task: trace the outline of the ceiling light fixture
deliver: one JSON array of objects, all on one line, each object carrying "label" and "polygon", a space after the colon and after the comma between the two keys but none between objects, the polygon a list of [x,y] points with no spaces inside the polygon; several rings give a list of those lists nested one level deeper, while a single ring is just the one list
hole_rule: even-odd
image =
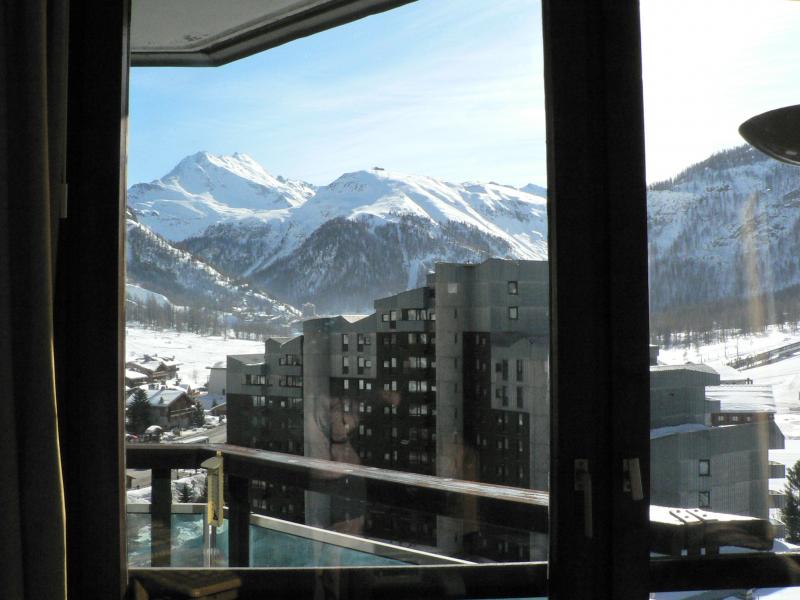
[{"label": "ceiling light fixture", "polygon": [[780,161],[790,164],[800,166],[800,105],[794,105],[766,112],[755,116],[744,122],[739,128],[739,132],[746,141],[762,152]]}]

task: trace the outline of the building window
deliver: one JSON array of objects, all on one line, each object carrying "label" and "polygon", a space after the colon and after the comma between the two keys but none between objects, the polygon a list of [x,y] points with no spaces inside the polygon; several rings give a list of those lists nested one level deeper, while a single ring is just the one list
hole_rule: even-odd
[{"label": "building window", "polygon": [[698,507],[701,508],[707,508],[707,509],[711,507],[710,496],[710,491],[700,491],[698,494]]},{"label": "building window", "polygon": [[517,320],[518,318],[518,307],[514,306],[510,307],[509,306],[508,313],[509,319],[513,320]]},{"label": "building window", "polygon": [[389,322],[389,313],[382,313],[382,322]]},{"label": "building window", "polygon": [[523,362],[521,359],[517,359],[516,362],[516,379],[519,383],[519,381],[523,381]]},{"label": "building window", "polygon": [[447,286],[447,290],[448,294],[456,294],[458,291],[458,284],[456,283],[448,283]]},{"label": "building window", "polygon": [[699,476],[710,476],[710,459],[699,459]]},{"label": "building window", "polygon": [[515,295],[519,294],[518,293],[518,285],[517,281],[508,281],[507,287],[508,289],[508,294]]},{"label": "building window", "polygon": [[521,387],[517,387],[516,390],[516,405],[518,409],[522,409],[524,407],[524,403],[523,388]]},{"label": "building window", "polygon": [[397,321],[398,319],[398,315],[397,310],[393,310],[391,311],[390,312],[390,321]]},{"label": "building window", "polygon": [[347,334],[342,334],[342,351],[348,351],[349,347],[349,335]]},{"label": "building window", "polygon": [[342,373],[345,374],[349,373],[349,357],[345,356],[343,357],[342,358]]},{"label": "building window", "polygon": [[503,359],[501,365],[502,372],[502,376],[503,380],[507,380],[508,378],[508,372],[509,368],[508,361],[507,359]]},{"label": "building window", "polygon": [[343,389],[345,390],[349,390],[349,379],[344,379],[343,382]]}]

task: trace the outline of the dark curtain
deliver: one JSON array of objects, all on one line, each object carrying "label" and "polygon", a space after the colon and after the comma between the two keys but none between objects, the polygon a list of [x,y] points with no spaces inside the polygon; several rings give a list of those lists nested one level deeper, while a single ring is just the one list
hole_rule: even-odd
[{"label": "dark curtain", "polygon": [[64,182],[66,114],[67,2],[56,0],[0,0],[0,520],[0,596],[4,598],[66,598],[65,518],[57,423],[53,350],[53,282],[57,227],[66,192]]}]

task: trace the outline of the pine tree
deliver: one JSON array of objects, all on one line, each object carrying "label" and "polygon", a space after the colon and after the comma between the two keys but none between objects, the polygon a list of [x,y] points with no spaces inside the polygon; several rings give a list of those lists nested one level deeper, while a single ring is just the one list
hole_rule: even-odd
[{"label": "pine tree", "polygon": [[783,521],[786,528],[786,540],[791,543],[800,543],[800,460],[793,467],[788,469],[787,473],[786,496],[786,505],[782,512],[783,516]]},{"label": "pine tree", "polygon": [[200,403],[196,404],[194,412],[192,414],[192,424],[196,427],[202,427],[205,422],[205,413]]},{"label": "pine tree", "polygon": [[128,427],[130,432],[140,434],[143,432],[152,424],[151,417],[150,405],[145,391],[141,389],[137,389],[134,393],[133,399],[127,410],[128,414]]},{"label": "pine tree", "polygon": [[192,491],[190,487],[187,483],[183,483],[178,490],[178,503],[190,503],[192,500]]}]

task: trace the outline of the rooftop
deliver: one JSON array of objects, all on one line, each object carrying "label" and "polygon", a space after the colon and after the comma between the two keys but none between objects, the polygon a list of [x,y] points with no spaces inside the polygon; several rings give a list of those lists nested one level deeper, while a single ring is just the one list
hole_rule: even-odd
[{"label": "rooftop", "polygon": [[705,395],[707,400],[720,402],[721,410],[727,412],[776,412],[775,400],[772,385],[741,385],[729,384],[723,385],[706,387]]}]

